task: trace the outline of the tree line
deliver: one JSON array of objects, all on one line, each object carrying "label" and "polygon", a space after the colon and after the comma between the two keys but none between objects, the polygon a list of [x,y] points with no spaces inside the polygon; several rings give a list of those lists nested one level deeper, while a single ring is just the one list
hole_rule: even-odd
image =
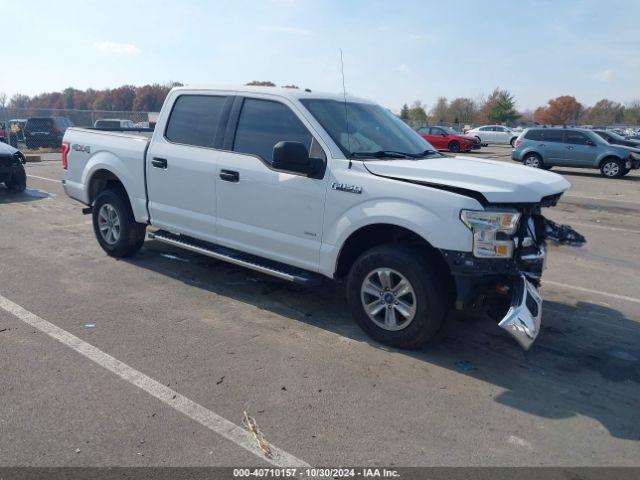
[{"label": "tree line", "polygon": [[456,98],[450,101],[445,97],[440,97],[430,109],[420,101],[413,102],[410,106],[405,103],[401,108],[400,117],[409,124],[415,127],[426,124],[512,124],[518,121],[522,123],[535,123],[547,125],[585,125],[640,124],[640,100],[634,100],[625,105],[606,99],[602,99],[589,108],[577,101],[575,97],[566,95],[549,100],[547,104],[532,111],[517,112],[514,97],[508,90],[497,88],[488,97],[475,100],[465,97]]},{"label": "tree line", "polygon": [[117,88],[99,90],[93,89],[81,90],[69,87],[60,92],[49,92],[31,96],[20,94],[13,95],[6,103],[6,107],[17,109],[34,109],[38,108],[55,109],[83,110],[122,111],[159,112],[169,91],[176,86],[183,86],[178,81],[164,84],[151,84],[140,86],[125,85]]}]

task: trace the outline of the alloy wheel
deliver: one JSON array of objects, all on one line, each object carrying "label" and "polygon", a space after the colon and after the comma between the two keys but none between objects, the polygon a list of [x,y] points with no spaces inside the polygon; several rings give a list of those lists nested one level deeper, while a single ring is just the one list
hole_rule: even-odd
[{"label": "alloy wheel", "polygon": [[110,204],[106,203],[100,207],[98,215],[98,227],[101,235],[105,242],[110,245],[113,245],[117,243],[120,237],[120,221],[117,210]]},{"label": "alloy wheel", "polygon": [[416,314],[417,300],[413,286],[402,274],[395,270],[382,267],[374,270],[365,276],[361,288],[361,297],[362,305],[369,319],[382,329],[390,331],[396,331],[404,329],[412,322]]}]

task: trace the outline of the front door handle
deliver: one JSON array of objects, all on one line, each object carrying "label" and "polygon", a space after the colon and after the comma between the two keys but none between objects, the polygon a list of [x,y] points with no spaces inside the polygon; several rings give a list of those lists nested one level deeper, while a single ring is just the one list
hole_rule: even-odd
[{"label": "front door handle", "polygon": [[235,171],[227,170],[223,169],[222,171],[221,169],[219,176],[221,180],[232,182],[239,182],[239,172]]},{"label": "front door handle", "polygon": [[168,164],[166,159],[157,157],[154,157],[151,162],[153,166],[157,168],[166,169]]}]

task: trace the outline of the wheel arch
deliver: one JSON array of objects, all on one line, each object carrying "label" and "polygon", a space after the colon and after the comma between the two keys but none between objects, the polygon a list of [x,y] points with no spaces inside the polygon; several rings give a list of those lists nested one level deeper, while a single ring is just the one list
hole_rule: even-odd
[{"label": "wheel arch", "polygon": [[624,162],[624,160],[618,156],[614,154],[608,154],[604,155],[602,159],[598,162],[598,168],[602,168],[602,167],[606,161],[610,160],[614,160],[620,162]]}]

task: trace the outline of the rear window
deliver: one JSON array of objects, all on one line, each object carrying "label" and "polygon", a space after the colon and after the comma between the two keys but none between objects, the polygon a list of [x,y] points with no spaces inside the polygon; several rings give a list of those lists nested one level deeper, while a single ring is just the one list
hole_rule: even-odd
[{"label": "rear window", "polygon": [[100,120],[96,122],[96,126],[102,128],[118,128],[120,127],[120,123],[121,122],[117,121]]},{"label": "rear window", "polygon": [[171,112],[165,135],[169,141],[182,144],[205,147],[214,147],[215,138],[219,127],[227,97],[221,96],[187,95],[182,95],[176,101]]},{"label": "rear window", "polygon": [[542,141],[543,139],[543,131],[541,130],[530,130],[525,134],[524,138],[528,140],[538,141]]},{"label": "rear window", "polygon": [[50,118],[32,118],[27,121],[27,127],[32,131],[48,131],[52,130],[53,120]]}]

